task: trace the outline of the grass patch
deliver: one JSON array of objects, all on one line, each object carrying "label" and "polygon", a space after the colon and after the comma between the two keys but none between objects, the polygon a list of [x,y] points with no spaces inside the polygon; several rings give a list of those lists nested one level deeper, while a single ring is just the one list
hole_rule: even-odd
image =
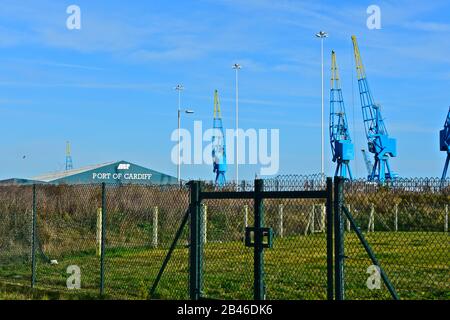
[{"label": "grass patch", "polygon": [[[365,235],[402,299],[450,299],[450,243],[448,234],[428,232],[378,232]],[[267,299],[326,299],[326,237],[324,233],[305,236],[295,236],[275,239],[274,248],[265,250],[265,274]],[[38,259],[36,291],[16,291],[7,286],[0,286],[0,299],[98,299],[100,278],[99,271],[100,266],[99,259],[94,250],[89,250],[58,257],[58,265],[50,265]],[[245,247],[242,241],[217,243],[207,243],[204,248],[204,268],[203,289],[204,297],[222,299],[253,299],[253,249]],[[168,249],[155,249],[142,247],[108,248],[105,257],[105,299],[148,299],[148,289],[153,283]],[[389,299],[389,293],[384,286],[379,290],[369,290],[366,285],[368,276],[367,269],[371,263],[354,233],[347,233],[345,239],[346,260],[345,265],[345,295],[347,299]],[[188,299],[188,248],[180,247],[175,250],[158,287],[156,299]],[[29,287],[30,271],[29,263],[12,259],[2,261],[0,257],[0,282],[14,284],[22,288]],[[77,291],[66,290],[67,275],[66,270],[69,265],[78,265],[81,269],[81,290]],[[45,294],[36,295],[37,291]]]}]

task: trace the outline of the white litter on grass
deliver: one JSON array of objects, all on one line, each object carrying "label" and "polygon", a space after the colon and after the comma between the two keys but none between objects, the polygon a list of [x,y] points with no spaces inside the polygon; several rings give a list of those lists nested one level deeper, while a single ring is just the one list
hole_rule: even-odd
[{"label": "white litter on grass", "polygon": [[58,261],[56,260],[51,260],[50,263],[52,265],[58,265]]}]

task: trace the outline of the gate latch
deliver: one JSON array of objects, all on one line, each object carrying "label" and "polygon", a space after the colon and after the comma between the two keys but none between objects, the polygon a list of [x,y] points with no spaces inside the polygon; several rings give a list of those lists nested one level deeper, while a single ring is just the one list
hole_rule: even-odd
[{"label": "gate latch", "polygon": [[255,232],[259,232],[262,240],[262,244],[263,248],[272,248],[273,246],[273,229],[271,228],[260,228],[258,229],[254,227],[247,227],[245,230],[245,246],[248,247],[255,247]]}]

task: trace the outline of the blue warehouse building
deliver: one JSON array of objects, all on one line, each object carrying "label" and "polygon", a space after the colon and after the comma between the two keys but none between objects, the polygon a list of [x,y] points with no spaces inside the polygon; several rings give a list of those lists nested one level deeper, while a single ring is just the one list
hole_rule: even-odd
[{"label": "blue warehouse building", "polygon": [[0,184],[28,184],[37,183],[60,184],[93,184],[97,183],[116,184],[138,184],[161,185],[166,185],[177,184],[177,178],[125,161],[117,161],[96,165],[65,171],[46,174],[29,179],[11,179],[0,181]]}]

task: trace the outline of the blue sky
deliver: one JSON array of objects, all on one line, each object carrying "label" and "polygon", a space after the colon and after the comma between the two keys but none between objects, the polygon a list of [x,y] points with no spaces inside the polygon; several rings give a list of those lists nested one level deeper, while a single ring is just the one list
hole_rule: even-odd
[{"label": "blue sky", "polygon": [[[177,169],[169,157],[174,144],[169,138],[176,127],[177,96],[172,88],[178,83],[184,83],[183,105],[195,109],[195,115],[183,118],[183,128],[192,129],[193,120],[202,120],[205,126],[212,124],[214,90],[219,89],[226,128],[234,128],[234,75],[231,65],[237,61],[244,66],[240,75],[240,127],[245,128],[280,128],[280,174],[320,172],[320,43],[313,34],[325,29],[330,35],[325,44],[325,108],[328,117],[330,51],[335,49],[340,68],[346,105],[357,156],[352,166],[357,177],[367,175],[359,150],[366,145],[353,65],[351,34],[357,36],[374,98],[381,104],[389,133],[398,140],[398,158],[392,160],[391,167],[402,176],[440,176],[446,155],[439,151],[438,131],[442,128],[450,101],[450,23],[449,18],[450,4],[446,1],[362,1],[354,2],[318,1],[252,0],[140,1],[96,0],[49,1],[2,0],[0,6],[0,178],[27,177],[64,168],[65,140],[72,141],[74,166],[80,166],[123,159],[174,175]],[[82,30],[72,32],[66,28],[66,8],[73,3],[81,7]],[[366,26],[367,6],[377,4],[382,12],[382,30],[369,30]],[[183,166],[182,177],[212,179],[212,169],[208,166]],[[257,166],[240,166],[241,178],[253,179]],[[329,175],[334,171],[326,133],[326,170]],[[229,180],[233,177],[234,167],[230,166]]]}]

